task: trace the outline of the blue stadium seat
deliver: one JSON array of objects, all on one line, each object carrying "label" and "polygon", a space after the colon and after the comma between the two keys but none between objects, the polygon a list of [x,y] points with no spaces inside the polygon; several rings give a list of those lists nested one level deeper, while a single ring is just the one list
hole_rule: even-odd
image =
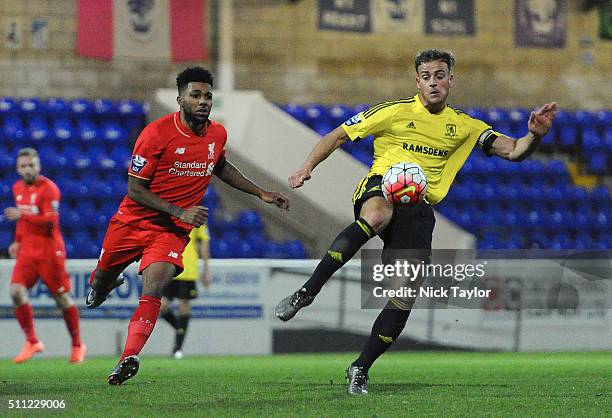
[{"label": "blue stadium seat", "polygon": [[286,258],[295,259],[304,259],[308,257],[306,249],[301,241],[297,240],[286,240],[282,245],[282,252]]},{"label": "blue stadium seat", "polygon": [[134,100],[124,99],[117,104],[117,108],[121,123],[128,131],[135,128],[143,126],[146,121],[146,113],[148,105]]},{"label": "blue stadium seat", "polygon": [[14,116],[19,112],[19,108],[14,98],[8,97],[0,97],[0,115],[5,116]]},{"label": "blue stadium seat", "polygon": [[131,154],[130,150],[126,147],[120,146],[122,147],[117,147],[113,148],[108,157],[113,160],[118,168],[126,169],[129,167],[131,159]]},{"label": "blue stadium seat", "polygon": [[297,120],[303,123],[303,124],[307,124],[307,120],[305,108],[301,105],[297,104],[287,104],[283,106],[283,110]]},{"label": "blue stadium seat", "polygon": [[80,147],[71,144],[64,146],[63,154],[68,161],[68,166],[73,167],[77,169],[85,169],[91,167],[92,163],[91,158],[81,151]]},{"label": "blue stadium seat", "polygon": [[322,119],[317,121],[311,122],[311,127],[319,136],[323,136],[330,132],[333,128],[333,127],[329,121],[325,120]]},{"label": "blue stadium seat", "polygon": [[587,164],[589,172],[597,174],[604,174],[610,170],[610,165],[608,161],[608,156],[604,154],[594,154],[589,156]]},{"label": "blue stadium seat", "polygon": [[511,134],[515,137],[520,137],[527,133],[527,124],[529,117],[530,113],[528,110],[521,108],[514,108],[509,110],[509,115],[511,123]]},{"label": "blue stadium seat", "polygon": [[39,142],[44,142],[50,138],[51,132],[49,127],[47,121],[39,117],[40,118],[34,118],[29,120],[26,136],[30,138],[32,141]]},{"label": "blue stadium seat", "polygon": [[46,112],[52,119],[61,118],[67,117],[69,112],[69,108],[66,102],[63,98],[48,98],[45,103]]},{"label": "blue stadium seat", "polygon": [[306,123],[309,127],[314,128],[316,124],[331,127],[331,121],[330,116],[325,107],[319,104],[310,104],[305,107],[306,119]]},{"label": "blue stadium seat", "polygon": [[273,259],[284,258],[283,250],[282,249],[282,245],[276,241],[270,240],[269,242],[268,240],[264,253],[264,257]]},{"label": "blue stadium seat", "polygon": [[211,240],[210,244],[211,258],[232,258],[232,250],[230,244],[223,239],[215,239]]},{"label": "blue stadium seat", "polygon": [[351,117],[353,116],[352,111],[349,107],[345,105],[337,104],[338,105],[333,105],[329,107],[328,112],[332,126],[335,127],[339,126]]},{"label": "blue stadium seat", "polygon": [[2,134],[8,141],[15,142],[22,140],[25,136],[26,131],[23,122],[19,117],[12,115],[7,115],[4,119],[2,130]]},{"label": "blue stadium seat", "polygon": [[475,107],[468,107],[465,112],[470,116],[477,119],[484,121],[486,123],[490,123],[487,111],[481,108]]},{"label": "blue stadium seat", "polygon": [[23,98],[19,103],[19,108],[22,114],[29,118],[33,116],[38,117],[44,116],[44,112],[46,109],[38,98],[33,98]]},{"label": "blue stadium seat", "polygon": [[237,215],[236,221],[242,231],[246,233],[250,231],[259,231],[263,230],[263,222],[258,212],[253,210],[242,210]]},{"label": "blue stadium seat", "polygon": [[41,162],[43,169],[57,169],[65,167],[66,159],[62,157],[55,147],[53,145],[46,143],[48,144],[42,144],[38,149],[39,154]]},{"label": "blue stadium seat", "polygon": [[252,232],[247,234],[243,239],[248,242],[256,253],[258,254],[257,257],[262,257],[265,253],[268,240],[267,239],[264,233],[260,232]]},{"label": "blue stadium seat", "polygon": [[221,238],[227,242],[234,247],[238,245],[241,240],[242,242],[242,236],[239,230],[233,229],[229,229],[224,225],[220,227],[221,233]]},{"label": "blue stadium seat", "polygon": [[582,153],[586,155],[605,151],[605,146],[604,139],[594,128],[588,128],[583,131],[582,137]]},{"label": "blue stadium seat", "polygon": [[87,148],[87,156],[91,159],[93,168],[106,169],[113,169],[119,166],[115,160],[108,156],[104,148],[99,145],[94,146]]},{"label": "blue stadium seat", "polygon": [[489,122],[496,131],[509,135],[511,134],[512,126],[512,121],[509,114],[506,110],[499,108],[490,108],[487,114]]},{"label": "blue stadium seat", "polygon": [[54,120],[52,124],[53,137],[60,143],[70,143],[75,136],[76,136],[76,132],[72,123],[68,118],[59,118]]},{"label": "blue stadium seat", "polygon": [[117,106],[114,102],[109,99],[99,99],[101,98],[95,100],[93,104],[94,112],[96,119],[100,122],[106,122],[117,117],[119,113]]},{"label": "blue stadium seat", "polygon": [[87,144],[96,141],[100,136],[100,131],[96,124],[92,121],[88,119],[79,119],[77,123],[77,128],[79,135],[80,140]]},{"label": "blue stadium seat", "polygon": [[577,122],[578,127],[582,130],[595,126],[598,122],[595,114],[589,111],[583,110],[578,110],[575,114],[576,124]]},{"label": "blue stadium seat", "polygon": [[108,144],[117,143],[127,144],[128,138],[128,133],[125,128],[118,124],[114,122],[107,122],[102,125],[101,129],[102,137]]},{"label": "blue stadium seat", "polygon": [[609,191],[607,187],[603,185],[599,185],[594,188],[593,189],[590,196],[591,200],[597,204],[604,203],[610,203],[610,196]]},{"label": "blue stadium seat", "polygon": [[112,202],[110,201],[104,200],[100,206],[99,211],[100,214],[104,214],[110,218],[111,217],[115,214],[117,210],[119,205],[119,201]]},{"label": "blue stadium seat", "polygon": [[240,240],[237,246],[235,247],[234,256],[238,258],[256,258],[260,256],[256,248],[251,245],[248,241],[244,240]]},{"label": "blue stadium seat", "polygon": [[9,231],[0,231],[0,249],[7,249],[13,241],[13,233]]},{"label": "blue stadium seat", "polygon": [[73,115],[79,118],[85,117],[90,119],[93,115],[93,108],[94,110],[92,103],[88,99],[84,98],[77,98],[70,101],[69,107]]},{"label": "blue stadium seat", "polygon": [[550,176],[562,181],[568,179],[569,175],[567,168],[565,164],[562,160],[553,159],[548,162],[547,170]]},{"label": "blue stadium seat", "polygon": [[74,209],[67,208],[64,210],[60,210],[60,222],[62,227],[71,228],[77,228],[83,225],[83,222],[86,222],[86,218],[82,217],[78,210]]}]

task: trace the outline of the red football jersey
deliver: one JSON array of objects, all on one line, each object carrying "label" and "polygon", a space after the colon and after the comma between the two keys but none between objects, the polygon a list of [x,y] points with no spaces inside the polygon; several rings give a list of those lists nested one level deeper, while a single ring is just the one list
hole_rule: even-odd
[{"label": "red football jersey", "polygon": [[[227,132],[221,124],[211,121],[202,136],[197,135],[181,123],[178,111],[158,119],[146,126],[136,141],[128,174],[146,180],[150,180],[149,190],[165,200],[184,209],[199,205],[206,191],[215,166],[225,158],[225,144],[227,140]],[[169,230],[180,228],[188,233],[193,227],[170,215],[142,206],[126,196],[120,205],[115,218],[124,223],[134,225],[144,229]]]},{"label": "red football jersey", "polygon": [[46,252],[50,248],[56,251],[61,251],[65,254],[64,242],[59,226],[59,214],[60,190],[54,182],[40,174],[33,184],[28,184],[22,180],[18,180],[13,186],[13,193],[16,205],[21,211],[21,216],[16,224],[15,240],[20,243],[19,255],[26,254],[35,255],[41,251]]}]

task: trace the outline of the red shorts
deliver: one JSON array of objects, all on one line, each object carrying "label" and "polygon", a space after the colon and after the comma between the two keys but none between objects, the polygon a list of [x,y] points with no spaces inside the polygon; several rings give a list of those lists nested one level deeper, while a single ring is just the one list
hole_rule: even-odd
[{"label": "red shorts", "polygon": [[12,274],[11,283],[20,284],[29,289],[35,285],[40,277],[44,283],[53,295],[57,295],[71,291],[71,284],[69,275],[66,270],[65,264],[66,260],[64,252],[58,252],[50,251],[48,255],[44,256],[31,256],[25,253],[20,252],[17,258],[16,264]]},{"label": "red shorts", "polygon": [[142,259],[139,269],[139,273],[155,262],[166,262],[176,265],[179,273],[183,270],[182,254],[189,241],[189,235],[172,232],[167,232],[155,230],[146,230],[111,219],[102,245],[102,249],[97,267],[104,271],[108,271],[114,267]]}]

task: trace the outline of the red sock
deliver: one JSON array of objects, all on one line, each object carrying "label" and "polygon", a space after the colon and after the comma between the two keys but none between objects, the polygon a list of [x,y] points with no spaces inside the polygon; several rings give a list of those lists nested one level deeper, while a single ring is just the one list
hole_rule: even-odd
[{"label": "red sock", "polygon": [[150,296],[142,296],[139,300],[139,304],[132,317],[128,329],[128,334],[124,352],[120,360],[121,361],[127,356],[139,354],[153,330],[160,310],[161,299]]},{"label": "red sock", "polygon": [[33,313],[32,306],[28,303],[27,303],[18,307],[14,307],[14,314],[23,331],[25,334],[27,341],[34,344],[39,341],[36,335],[35,328],[33,322]]},{"label": "red sock", "polygon": [[68,308],[63,310],[63,314],[64,318],[67,328],[72,340],[72,346],[81,346],[82,344],[80,336],[79,323],[79,311],[75,304]]}]

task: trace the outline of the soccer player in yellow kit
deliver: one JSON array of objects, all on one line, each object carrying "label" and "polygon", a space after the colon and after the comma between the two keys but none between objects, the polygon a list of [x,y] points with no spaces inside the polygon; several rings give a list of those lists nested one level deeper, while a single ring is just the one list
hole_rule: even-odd
[{"label": "soccer player in yellow kit", "polygon": [[[445,197],[455,177],[476,144],[489,156],[495,155],[510,161],[521,161],[531,154],[551,127],[557,108],[555,103],[549,103],[531,113],[528,123],[528,133],[522,138],[514,139],[492,130],[489,125],[447,105],[447,99],[454,77],[452,71],[455,57],[449,52],[433,49],[419,53],[415,60],[417,94],[410,98],[382,103],[356,115],[320,139],[301,168],[288,179],[290,187],[299,188],[310,178],[314,168],[348,140],[356,142],[370,135],[374,136],[374,160],[369,173],[359,184],[353,196],[355,221],[339,234],[306,283],[298,290],[281,301],[274,312],[283,321],[290,320],[301,308],[310,305],[327,280],[341,267],[373,236],[380,235],[386,249],[416,249],[430,251],[435,220],[431,205],[438,203]],[[348,392],[355,395],[367,394],[368,370],[377,358],[387,350],[404,328],[414,301],[391,298],[373,325],[372,332],[360,356],[347,370]],[[428,178],[428,188],[425,201],[413,207],[394,207],[382,196],[381,177],[391,166],[400,162],[414,162],[421,166]]]},{"label": "soccer player in yellow kit", "polygon": [[[209,272],[209,234],[206,224],[198,228],[193,228],[190,234],[190,241],[184,250],[183,257],[184,270],[164,288],[161,306],[161,315],[176,331],[173,355],[177,360],[183,357],[182,348],[191,314],[190,300],[198,297],[196,282],[198,278],[207,289],[210,285]],[[173,313],[171,303],[174,298],[178,299],[178,317]],[[203,259],[203,269],[200,275],[199,258]]]}]

